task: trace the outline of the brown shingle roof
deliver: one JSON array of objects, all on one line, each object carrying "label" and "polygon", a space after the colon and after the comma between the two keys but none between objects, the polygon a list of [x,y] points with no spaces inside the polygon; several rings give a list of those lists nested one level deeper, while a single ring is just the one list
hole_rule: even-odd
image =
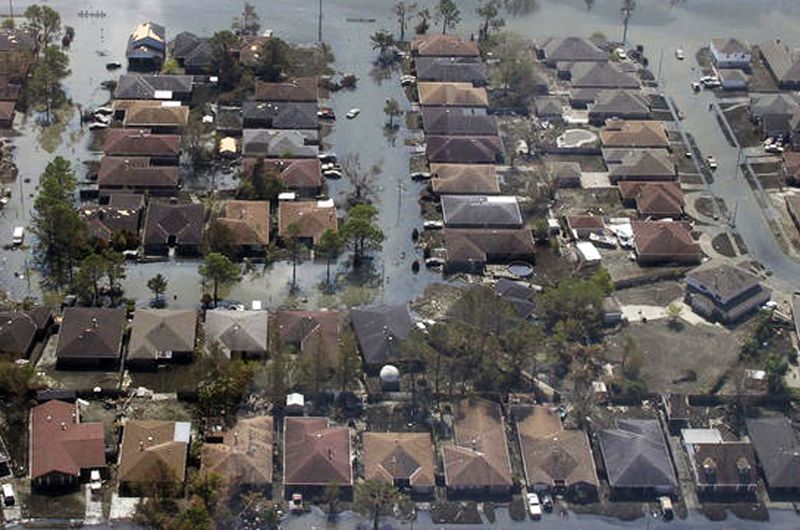
[{"label": "brown shingle roof", "polygon": [[522,258],[534,255],[535,247],[530,230],[521,229],[513,230],[504,229],[500,230],[486,229],[444,229],[443,234],[448,263],[458,263],[473,262],[484,263],[491,260],[493,256],[514,257]]},{"label": "brown shingle roof", "polygon": [[454,421],[455,445],[443,447],[445,478],[448,488],[497,487],[511,487],[513,482],[507,443],[501,409],[499,405],[479,398],[468,398],[457,403],[454,408]]},{"label": "brown shingle roof", "polygon": [[655,216],[679,216],[683,214],[684,203],[684,199],[682,191],[677,183],[671,182],[669,183],[649,183],[641,187],[636,197],[637,207],[640,215],[646,216],[650,215]]},{"label": "brown shingle roof", "polygon": [[669,141],[664,128],[661,122],[655,121],[625,120],[608,120],[605,127],[600,133],[601,140],[604,147],[637,147],[664,148],[669,147]]},{"label": "brown shingle roof", "polygon": [[[319,159],[265,159],[264,162],[266,168],[272,169],[278,173],[279,177],[288,188],[297,189],[306,189],[319,188],[322,184],[321,165]],[[253,158],[248,158],[243,161],[242,172],[242,178],[249,178],[257,159]]]},{"label": "brown shingle roof", "polygon": [[284,485],[289,486],[323,486],[331,483],[350,487],[353,483],[350,448],[350,430],[345,427],[330,427],[328,418],[314,417],[289,417],[285,419],[284,438]]},{"label": "brown shingle roof", "polygon": [[223,204],[220,217],[216,221],[231,229],[236,245],[265,245],[269,244],[270,222],[270,203],[266,201],[253,201],[231,200]]},{"label": "brown shingle roof", "polygon": [[80,308],[72,307],[65,309],[58,338],[57,355],[58,359],[118,359],[120,355],[125,322],[125,309],[88,308]]},{"label": "brown shingle roof", "polygon": [[6,353],[15,356],[21,356],[26,355],[35,337],[37,330],[37,326],[33,319],[27,314],[20,312],[2,312],[0,315],[0,353]]},{"label": "brown shingle roof", "polygon": [[318,340],[321,340],[332,369],[336,363],[338,348],[339,331],[341,315],[338,311],[278,311],[276,316],[281,340],[285,343],[292,344],[298,347],[303,355],[312,354]]},{"label": "brown shingle roof", "polygon": [[101,161],[98,177],[98,183],[100,187],[160,188],[174,188],[178,186],[180,179],[180,172],[178,166],[152,166],[148,157],[126,157],[104,156]]},{"label": "brown shingle roof", "polygon": [[197,313],[193,310],[161,310],[140,308],[135,311],[127,357],[128,360],[158,360],[161,352],[190,352],[194,351],[197,322]]},{"label": "brown shingle roof", "polygon": [[529,486],[544,484],[552,487],[558,483],[568,487],[578,483],[584,483],[597,487],[599,483],[591,450],[586,433],[580,430],[563,430],[558,413],[543,406],[523,406],[514,409],[514,414],[517,418],[517,427],[522,453],[526,479]]},{"label": "brown shingle roof", "polygon": [[313,239],[315,245],[326,229],[337,229],[337,212],[335,206],[322,204],[316,201],[280,201],[279,206],[279,235],[284,236],[289,225],[296,224],[300,227],[299,237]]},{"label": "brown shingle roof", "polygon": [[30,476],[35,479],[54,472],[75,476],[79,475],[82,469],[105,467],[104,426],[100,423],[80,423],[78,405],[52,400],[31,409],[31,432],[30,449],[31,463]]},{"label": "brown shingle roof", "polygon": [[16,101],[0,101],[0,120],[5,121],[13,121],[15,114]]},{"label": "brown shingle roof", "polygon": [[303,102],[317,102],[319,93],[317,77],[301,77],[297,78],[292,78],[282,82],[271,83],[260,81],[256,81],[255,90],[255,97],[256,101],[280,101]]},{"label": "brown shingle roof", "polygon": [[599,216],[587,215],[574,215],[567,217],[567,221],[570,228],[580,230],[602,230],[604,226],[603,218]]},{"label": "brown shingle roof", "polygon": [[455,35],[440,34],[419,35],[412,40],[411,47],[412,54],[423,56],[450,57],[458,57],[469,56],[476,57],[480,54],[477,43],[473,41],[466,41]]},{"label": "brown shingle roof", "polygon": [[204,217],[204,207],[200,204],[167,204],[151,202],[148,208],[144,226],[144,234],[143,238],[145,245],[166,245],[171,235],[176,237],[176,245],[200,245],[203,241]]},{"label": "brown shingle roof", "polygon": [[501,139],[497,136],[445,136],[427,135],[426,140],[426,154],[429,162],[434,163],[494,164],[502,162],[504,157],[504,151]]},{"label": "brown shingle roof", "polygon": [[640,260],[651,261],[699,261],[702,255],[700,247],[693,239],[689,230],[685,224],[678,222],[663,222],[633,221],[632,225],[635,249]]},{"label": "brown shingle roof", "polygon": [[103,150],[106,155],[115,156],[162,156],[175,157],[180,154],[180,135],[172,135],[152,134],[146,130],[113,128],[108,130]]},{"label": "brown shingle roof", "polygon": [[141,483],[172,481],[182,482],[185,478],[187,452],[191,424],[183,422],[129,420],[124,425],[117,476],[120,482]]},{"label": "brown shingle roof", "polygon": [[452,194],[500,194],[499,183],[494,166],[488,165],[454,164],[431,164],[430,169],[433,176],[432,183],[432,188],[435,193]]},{"label": "brown shingle roof", "polygon": [[202,457],[202,469],[219,474],[226,478],[229,487],[236,488],[253,486],[259,487],[272,484],[273,424],[273,417],[262,416],[251,418],[240,418],[232,429],[226,432],[221,444],[209,443],[203,444]]},{"label": "brown shingle roof", "polygon": [[147,102],[136,102],[127,108],[123,122],[123,127],[155,127],[159,126],[168,127],[182,127],[188,122],[189,110],[188,106],[156,106],[145,104]]},{"label": "brown shingle roof", "polygon": [[363,434],[364,456],[364,474],[366,479],[376,479],[388,481],[400,480],[404,481],[408,480],[412,487],[433,487],[435,471],[433,449],[430,433],[388,433],[366,432]]},{"label": "brown shingle roof", "polygon": [[477,107],[488,107],[488,98],[485,89],[481,88],[476,88],[470,83],[437,83],[421,82],[417,84],[420,104],[424,106],[454,106]]}]

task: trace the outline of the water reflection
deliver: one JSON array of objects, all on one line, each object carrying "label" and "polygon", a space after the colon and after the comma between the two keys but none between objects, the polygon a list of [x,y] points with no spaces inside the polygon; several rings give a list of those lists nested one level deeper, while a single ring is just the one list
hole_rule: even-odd
[{"label": "water reflection", "polygon": [[509,15],[516,17],[530,15],[539,9],[539,4],[538,0],[504,0],[504,6]]}]

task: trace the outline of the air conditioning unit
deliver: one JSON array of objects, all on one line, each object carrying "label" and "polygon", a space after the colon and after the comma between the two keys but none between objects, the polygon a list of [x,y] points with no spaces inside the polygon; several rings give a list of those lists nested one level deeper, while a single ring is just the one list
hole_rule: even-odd
[{"label": "air conditioning unit", "polygon": [[162,360],[171,360],[173,357],[173,352],[170,350],[165,350],[163,351],[158,351],[157,354],[157,359]]}]

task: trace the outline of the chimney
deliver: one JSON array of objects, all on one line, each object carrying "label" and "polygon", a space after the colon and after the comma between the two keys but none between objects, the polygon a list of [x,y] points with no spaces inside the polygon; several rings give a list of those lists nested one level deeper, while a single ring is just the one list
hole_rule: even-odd
[{"label": "chimney", "polygon": [[717,464],[712,458],[708,457],[704,459],[702,466],[705,477],[708,483],[712,483],[716,482],[716,474]]},{"label": "chimney", "polygon": [[143,451],[144,449],[144,443],[143,441],[139,441],[138,448],[139,446],[139,451]]},{"label": "chimney", "polygon": [[67,426],[65,422],[61,422],[61,428],[62,430],[66,430]]},{"label": "chimney", "polygon": [[97,318],[93,316],[91,320],[93,329],[97,329],[98,327],[98,323]]},{"label": "chimney", "polygon": [[746,458],[742,457],[737,460],[737,468],[739,476],[741,483],[745,484],[749,484],[751,481],[751,467],[749,463]]}]

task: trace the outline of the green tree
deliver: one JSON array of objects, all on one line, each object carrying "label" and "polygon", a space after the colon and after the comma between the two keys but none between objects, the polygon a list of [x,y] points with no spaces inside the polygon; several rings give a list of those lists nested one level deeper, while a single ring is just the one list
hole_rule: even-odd
[{"label": "green tree", "polygon": [[303,245],[300,238],[301,232],[300,226],[296,223],[291,223],[286,227],[286,231],[283,236],[283,240],[287,250],[289,253],[292,266],[292,277],[291,290],[294,294],[297,290],[296,269],[298,264],[302,257]]},{"label": "green tree", "polygon": [[379,521],[381,516],[390,514],[395,504],[399,498],[399,493],[396,487],[390,482],[378,479],[370,479],[356,486],[354,502],[355,509],[359,512],[371,518],[373,522],[373,530],[378,530]]},{"label": "green tree", "polygon": [[285,405],[287,392],[291,384],[293,367],[291,358],[280,336],[280,332],[277,326],[271,326],[269,329],[269,345],[271,357],[266,366],[266,393],[275,408],[281,411]]},{"label": "green tree", "polygon": [[347,220],[341,229],[343,237],[354,254],[353,262],[355,267],[359,267],[362,263],[366,255],[370,250],[379,251],[382,246],[382,242],[384,238],[384,234],[375,224],[378,213],[377,209],[372,206],[364,204],[360,204],[352,208],[348,213]]},{"label": "green tree", "polygon": [[163,298],[162,298],[166,291],[168,286],[168,280],[160,272],[157,275],[149,279],[147,283],[148,289],[153,293],[156,303],[159,307],[163,305]]},{"label": "green tree", "polygon": [[53,110],[59,107],[66,102],[66,96],[60,84],[61,80],[70,73],[68,66],[69,61],[67,55],[54,45],[45,47],[42,58],[37,62],[27,87],[29,97],[32,101],[43,105],[45,113],[45,123],[50,124],[54,119]]},{"label": "green tree", "polygon": [[281,39],[276,37],[270,37],[264,42],[255,70],[256,75],[265,80],[271,82],[280,80],[281,77],[292,69],[295,63],[294,53],[290,45]]},{"label": "green tree", "polygon": [[254,6],[247,2],[245,2],[241,17],[235,17],[232,23],[232,28],[238,35],[256,35],[260,29],[260,18],[256,11]]},{"label": "green tree", "polygon": [[331,262],[339,256],[343,250],[344,246],[340,233],[336,230],[332,229],[326,229],[323,233],[315,249],[318,254],[326,260],[326,283],[329,289],[331,285],[330,268]]},{"label": "green tree", "polygon": [[344,393],[355,387],[361,374],[361,361],[358,352],[356,338],[352,330],[348,328],[341,333],[341,340],[337,352],[337,358],[335,366],[335,377],[339,392]]},{"label": "green tree", "polygon": [[392,6],[392,14],[395,16],[398,23],[400,36],[399,39],[401,42],[405,40],[405,36],[406,30],[417,10],[417,3],[406,4],[404,1],[400,1]]},{"label": "green tree", "polygon": [[482,21],[479,30],[479,41],[486,41],[489,37],[491,31],[499,31],[505,24],[505,20],[499,16],[499,9],[502,4],[501,0],[488,0],[484,3],[481,3],[476,9],[476,13]]},{"label": "green tree", "polygon": [[378,51],[378,63],[385,66],[393,62],[394,55],[393,48],[395,44],[394,37],[388,32],[384,30],[379,30],[369,37],[374,51]]},{"label": "green tree", "polygon": [[100,297],[100,283],[105,274],[106,268],[106,263],[102,256],[97,254],[91,254],[81,261],[76,276],[76,287],[82,298],[93,306],[99,305]]},{"label": "green tree", "polygon": [[161,73],[164,75],[174,75],[181,74],[182,70],[176,58],[168,58],[162,66]]},{"label": "green tree", "polygon": [[209,513],[212,514],[216,511],[217,504],[226,486],[226,480],[222,475],[212,472],[203,472],[197,474],[192,481],[190,489],[192,494],[202,500],[203,504]]},{"label": "green tree", "polygon": [[240,187],[239,194],[240,198],[246,199],[265,200],[273,201],[277,199],[278,195],[284,191],[285,186],[278,173],[273,169],[267,167],[263,157],[258,157],[254,163],[251,171],[249,177],[243,181],[243,184],[250,184],[245,192],[244,187]]},{"label": "green tree", "polygon": [[620,12],[623,25],[623,33],[622,42],[623,46],[627,45],[627,40],[628,28],[629,22],[636,8],[636,0],[622,0],[622,4],[620,8]]},{"label": "green tree", "polygon": [[613,291],[613,285],[607,272],[603,268],[586,280],[574,278],[567,278],[560,281],[557,287],[546,290],[541,299],[541,318],[548,328],[554,329],[559,323],[562,331],[572,328],[575,332],[568,334],[570,339],[579,340],[596,334],[603,318],[603,299]]},{"label": "green tree", "polygon": [[214,33],[210,40],[212,55],[212,69],[217,75],[219,79],[219,85],[224,90],[229,90],[237,87],[242,76],[240,64],[233,60],[234,51],[238,50],[240,45],[239,40],[231,31],[225,30]]},{"label": "green tree", "polygon": [[300,366],[303,382],[306,392],[311,393],[316,396],[320,395],[324,387],[330,379],[330,366],[325,343],[320,333],[316,333],[305,340],[310,341],[308,348],[304,348]]},{"label": "green tree", "polygon": [[167,530],[213,530],[215,526],[213,520],[209,511],[200,499],[194,499],[186,509],[175,519],[169,523]]},{"label": "green tree", "polygon": [[35,4],[28,7],[25,12],[26,21],[25,28],[35,40],[35,52],[38,56],[39,52],[49,46],[53,40],[61,32],[61,20],[58,12],[48,6],[40,6]]},{"label": "green tree", "polygon": [[429,8],[422,8],[418,13],[417,17],[419,20],[419,22],[415,28],[415,32],[419,35],[426,34],[430,27],[431,14]]},{"label": "green tree", "polygon": [[104,268],[104,274],[107,280],[107,284],[111,305],[115,307],[115,296],[122,292],[121,281],[126,278],[125,263],[125,259],[122,254],[111,249],[106,249],[102,256]]},{"label": "green tree", "polygon": [[680,325],[680,318],[683,309],[681,305],[677,303],[672,303],[667,307],[667,311],[670,321],[669,326],[677,329]]},{"label": "green tree", "polygon": [[215,219],[209,223],[204,236],[206,249],[210,252],[222,254],[232,260],[238,256],[241,247],[237,245],[235,235],[232,229],[226,224]]},{"label": "green tree", "polygon": [[435,20],[442,25],[442,33],[446,34],[448,29],[454,29],[460,23],[461,19],[460,9],[457,6],[453,0],[439,0],[439,2],[436,6],[434,14]]},{"label": "green tree", "polygon": [[536,355],[542,348],[545,338],[543,330],[537,325],[525,321],[521,321],[503,335],[502,340],[505,351],[508,357],[508,369],[511,373],[513,382],[520,381],[523,370],[530,370],[535,376],[535,369]]},{"label": "green tree", "polygon": [[332,482],[325,485],[323,493],[323,503],[327,505],[328,509],[328,515],[331,516],[336,514],[341,493],[341,487],[337,484]]},{"label": "green tree", "polygon": [[528,50],[528,43],[518,35],[511,33],[503,33],[496,37],[497,43],[495,50],[495,54],[499,61],[495,80],[502,90],[509,104],[520,106],[528,106],[534,95],[537,84],[536,62]]},{"label": "green tree", "polygon": [[54,285],[61,286],[72,282],[72,270],[85,245],[85,223],[79,214],[75,204],[75,196],[77,181],[69,162],[60,156],[55,158],[49,163],[40,178],[39,192],[34,202],[33,223],[33,230],[38,239],[37,248],[37,259]]},{"label": "green tree", "polygon": [[32,364],[18,365],[11,361],[2,359],[0,362],[0,394],[7,396],[24,397],[28,392],[36,387],[36,369]]},{"label": "green tree", "polygon": [[391,128],[395,128],[394,119],[402,114],[399,103],[396,99],[392,98],[385,101],[384,109],[383,109],[389,120],[388,126]]},{"label": "green tree", "polygon": [[549,239],[550,235],[550,230],[549,225],[547,219],[543,218],[540,218],[535,222],[533,231],[535,240],[538,241],[545,241]]},{"label": "green tree", "polygon": [[205,281],[211,282],[212,286],[212,295],[215,308],[218,302],[219,290],[237,283],[241,280],[241,268],[237,265],[231,262],[229,258],[221,254],[212,252],[206,255],[204,263],[199,268],[200,274]]},{"label": "green tree", "polygon": [[355,205],[370,203],[376,192],[376,178],[380,171],[380,166],[377,164],[369,170],[364,170],[361,165],[360,157],[358,153],[346,155],[341,161],[342,170],[353,190],[351,196],[348,198],[349,202]]}]

